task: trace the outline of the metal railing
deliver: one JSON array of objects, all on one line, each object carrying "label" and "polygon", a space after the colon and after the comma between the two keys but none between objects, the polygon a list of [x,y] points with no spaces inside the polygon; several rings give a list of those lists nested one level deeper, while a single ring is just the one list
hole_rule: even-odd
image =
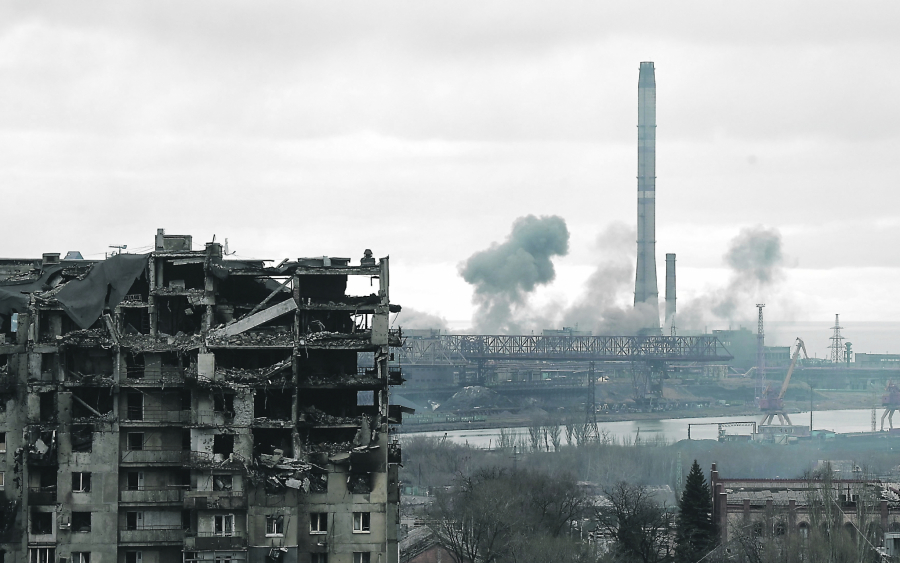
[{"label": "metal railing", "polygon": [[540,336],[528,335],[518,336],[496,335],[441,335],[435,339],[407,338],[400,350],[400,361],[407,364],[424,363],[443,363],[452,364],[480,360],[557,360],[580,361],[680,361],[703,362],[729,360],[731,356],[718,340],[711,336]]},{"label": "metal railing", "polygon": [[53,486],[54,487],[29,487],[28,499],[29,504],[38,505],[49,505],[56,504],[57,494],[57,487]]},{"label": "metal railing", "polygon": [[190,419],[191,411],[187,410],[169,409],[162,407],[151,407],[129,406],[126,410],[125,422],[134,422],[138,421],[147,422],[187,423]]},{"label": "metal railing", "polygon": [[119,530],[119,541],[123,543],[183,542],[185,535],[185,530],[180,526],[162,525],[164,526],[144,526],[134,529]]},{"label": "metal railing", "polygon": [[168,463],[181,464],[185,461],[187,452],[181,449],[145,446],[139,450],[123,450],[121,453],[121,463],[132,463],[159,464]]},{"label": "metal railing", "polygon": [[126,371],[126,378],[131,379],[147,381],[161,380],[184,379],[186,373],[188,368],[173,366],[161,366],[149,368],[141,366],[128,367]]},{"label": "metal railing", "polygon": [[153,503],[173,503],[182,502],[186,491],[182,488],[172,487],[160,487],[148,488],[147,487],[137,490],[124,490],[120,491],[120,502]]},{"label": "metal railing", "polygon": [[192,411],[190,421],[193,424],[206,425],[220,425],[233,422],[234,414],[220,411],[202,410]]}]

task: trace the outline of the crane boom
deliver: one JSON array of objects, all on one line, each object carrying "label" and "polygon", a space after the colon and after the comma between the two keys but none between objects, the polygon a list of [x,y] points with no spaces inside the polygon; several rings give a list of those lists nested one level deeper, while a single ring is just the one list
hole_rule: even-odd
[{"label": "crane boom", "polygon": [[801,350],[802,349],[805,359],[809,360],[804,342],[798,337],[796,340],[796,347],[792,357],[792,360],[779,394],[778,399],[783,399],[789,385],[790,380]]}]

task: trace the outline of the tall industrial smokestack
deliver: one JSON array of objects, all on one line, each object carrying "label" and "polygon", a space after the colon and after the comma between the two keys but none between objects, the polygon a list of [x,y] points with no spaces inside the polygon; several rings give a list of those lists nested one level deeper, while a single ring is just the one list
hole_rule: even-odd
[{"label": "tall industrial smokestack", "polygon": [[676,255],[673,253],[666,253],[666,277],[665,310],[665,327],[674,335],[674,326],[676,310]]},{"label": "tall industrial smokestack", "polygon": [[[656,106],[655,71],[653,62],[640,62],[638,92],[639,99],[638,114],[638,210],[637,233],[637,259],[634,304],[647,303],[658,311],[658,291],[655,255],[655,178]],[[655,325],[645,327],[645,331],[659,331],[659,319],[657,314]]]}]

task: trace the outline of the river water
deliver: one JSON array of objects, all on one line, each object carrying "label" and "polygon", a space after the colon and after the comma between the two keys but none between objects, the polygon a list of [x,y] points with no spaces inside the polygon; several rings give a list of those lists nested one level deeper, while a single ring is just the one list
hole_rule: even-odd
[{"label": "river water", "polygon": [[[750,416],[727,416],[683,418],[652,420],[598,422],[598,428],[620,443],[627,441],[634,441],[639,435],[641,440],[650,440],[661,438],[669,442],[675,442],[688,438],[688,424],[706,424],[691,427],[691,439],[717,439],[718,427],[712,423],[727,422],[760,422],[761,414]],[[813,427],[818,430],[830,430],[840,433],[871,431],[871,409],[846,409],[848,410],[813,411]],[[491,429],[439,431],[401,434],[401,440],[407,440],[417,436],[447,437],[451,441],[468,444],[480,448],[490,448],[496,445],[501,429]],[[810,413],[806,411],[789,415],[795,425],[809,425]],[[750,434],[750,426],[726,427],[726,434]],[[506,429],[507,431],[528,440],[528,430],[525,426]],[[565,427],[560,431],[565,441]],[[881,408],[877,411],[880,426]]]}]

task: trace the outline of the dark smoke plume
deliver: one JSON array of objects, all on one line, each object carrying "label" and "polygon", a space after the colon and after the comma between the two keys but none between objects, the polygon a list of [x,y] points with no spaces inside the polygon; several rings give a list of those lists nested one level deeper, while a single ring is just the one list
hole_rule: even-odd
[{"label": "dark smoke plume", "polygon": [[568,252],[569,233],[564,220],[558,216],[547,216],[537,217],[529,215],[515,220],[510,234],[502,244],[493,243],[490,248],[475,253],[458,268],[464,280],[475,287],[474,300],[478,307],[475,326],[476,330],[484,334],[508,333],[521,329],[515,318],[517,308],[524,303],[526,296],[539,286],[551,282],[556,276],[551,258],[555,256],[565,256]]}]

